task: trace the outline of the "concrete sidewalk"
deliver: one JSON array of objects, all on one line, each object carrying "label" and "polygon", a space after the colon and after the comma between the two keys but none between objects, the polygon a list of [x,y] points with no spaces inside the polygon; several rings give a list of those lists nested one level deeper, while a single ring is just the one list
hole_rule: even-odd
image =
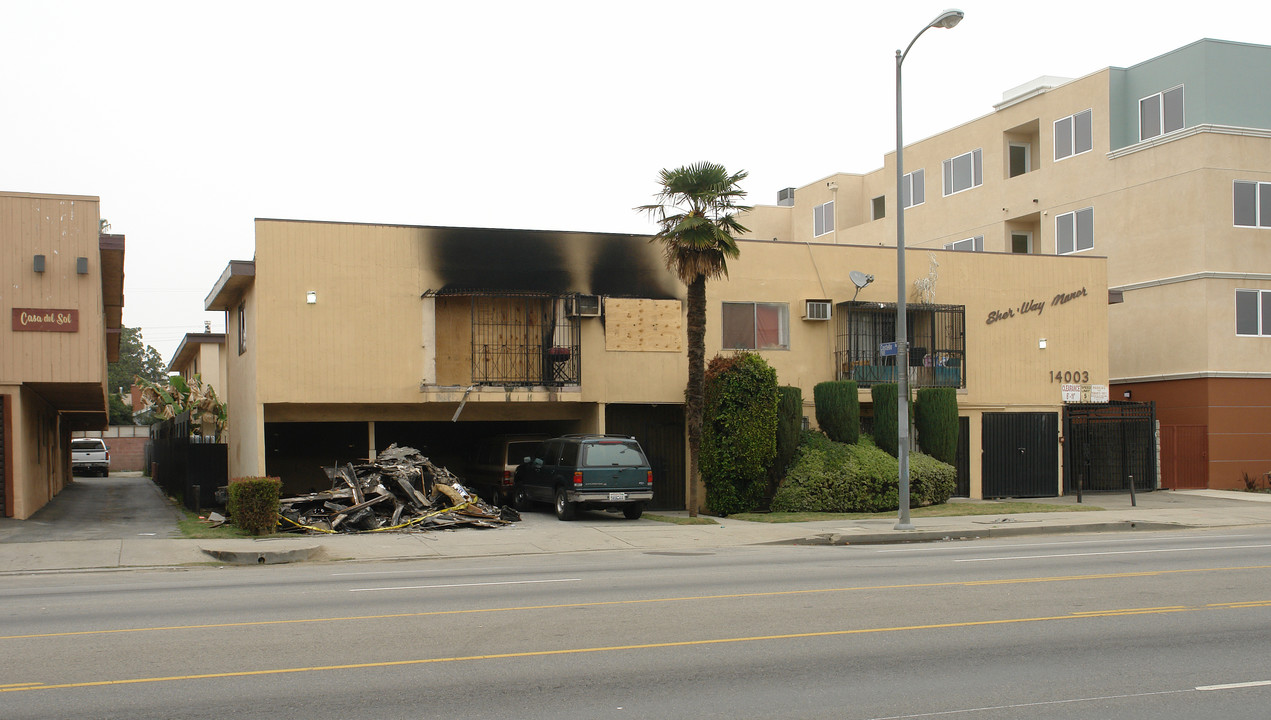
[{"label": "concrete sidewalk", "polygon": [[[983,507],[985,514],[913,519],[914,531],[894,531],[895,518],[786,523],[747,522],[724,517],[709,525],[679,525],[647,519],[632,521],[608,513],[582,513],[578,521],[560,522],[547,510],[525,513],[522,522],[487,530],[469,528],[408,533],[371,533],[355,535],[279,535],[261,539],[195,540],[174,538],[170,533],[151,529],[111,537],[76,537],[74,514],[32,533],[11,518],[0,522],[0,573],[181,566],[195,564],[267,564],[305,561],[470,558],[608,550],[639,550],[683,553],[759,544],[880,544],[1044,534],[1229,527],[1271,525],[1271,494],[1199,490],[1140,493],[1137,507],[1131,507],[1129,495],[1086,495],[1084,505],[1104,508],[1096,511],[1080,511],[1074,497],[1036,499],[1066,508],[1057,512],[993,515],[993,502],[954,500]],[[143,489],[150,481],[140,477],[135,497],[150,502]],[[56,526],[64,524],[66,539],[57,539]]]}]

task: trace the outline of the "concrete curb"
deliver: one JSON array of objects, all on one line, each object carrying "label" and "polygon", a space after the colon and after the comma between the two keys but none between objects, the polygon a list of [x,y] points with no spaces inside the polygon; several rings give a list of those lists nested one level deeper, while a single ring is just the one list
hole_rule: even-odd
[{"label": "concrete curb", "polygon": [[769,542],[764,544],[787,545],[819,545],[823,546],[900,544],[980,539],[1035,535],[1135,531],[1155,531],[1196,529],[1201,526],[1155,522],[1122,521],[1064,526],[992,526],[981,529],[897,531],[886,533],[824,533],[802,538]]},{"label": "concrete curb", "polygon": [[202,552],[222,562],[237,565],[256,565],[283,564],[322,559],[324,549],[319,545],[313,545],[281,550],[259,550],[255,549],[235,550],[200,548]]}]

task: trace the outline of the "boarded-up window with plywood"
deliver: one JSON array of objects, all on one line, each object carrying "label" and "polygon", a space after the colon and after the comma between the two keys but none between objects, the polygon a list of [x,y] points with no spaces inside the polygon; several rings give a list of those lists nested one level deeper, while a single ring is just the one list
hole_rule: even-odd
[{"label": "boarded-up window with plywood", "polygon": [[681,300],[667,300],[616,298],[605,299],[605,334],[607,351],[683,352],[683,325]]}]

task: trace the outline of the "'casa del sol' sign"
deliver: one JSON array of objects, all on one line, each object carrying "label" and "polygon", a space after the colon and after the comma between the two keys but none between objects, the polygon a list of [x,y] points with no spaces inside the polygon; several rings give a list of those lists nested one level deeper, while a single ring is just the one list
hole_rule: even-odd
[{"label": "'casa del sol' sign", "polygon": [[12,308],[12,331],[47,332],[78,332],[79,314],[78,309],[18,308]]},{"label": "'casa del sol' sign", "polygon": [[[986,324],[990,325],[998,322],[1031,313],[1035,313],[1040,316],[1047,305],[1046,300],[1026,300],[1016,308],[1010,308],[1001,311],[995,310],[988,313]],[[1049,303],[1050,306],[1062,305],[1081,297],[1088,296],[1087,289],[1083,287],[1075,292],[1056,294]]]}]

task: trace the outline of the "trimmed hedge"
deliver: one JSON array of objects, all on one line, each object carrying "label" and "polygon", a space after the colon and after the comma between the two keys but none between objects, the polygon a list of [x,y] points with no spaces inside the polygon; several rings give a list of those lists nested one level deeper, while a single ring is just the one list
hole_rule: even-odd
[{"label": "trimmed hedge", "polygon": [[871,396],[873,407],[874,418],[872,431],[875,444],[893,457],[898,456],[898,409],[897,405],[898,385],[894,383],[882,383],[871,386]]},{"label": "trimmed hedge", "polygon": [[776,435],[776,455],[769,474],[769,494],[777,487],[793,460],[799,445],[802,432],[803,406],[801,387],[778,386],[777,426]]},{"label": "trimmed hedge", "polygon": [[[898,509],[898,463],[896,459],[867,441],[854,445],[837,443],[818,433],[805,433],[794,463],[770,504],[771,510],[779,512],[884,512]],[[956,483],[956,470],[952,467],[920,453],[910,453],[910,505],[914,507],[945,503],[953,493]]]},{"label": "trimmed hedge", "polygon": [[716,356],[707,367],[702,438],[699,465],[701,476],[707,490],[706,504],[710,511],[721,516],[753,510],[761,506],[767,494],[768,472],[776,457],[777,414],[778,398],[776,371],[758,354],[742,352],[731,356]]},{"label": "trimmed hedge", "polygon": [[233,524],[243,531],[256,535],[268,534],[273,532],[278,523],[280,500],[281,482],[280,478],[260,477],[233,478],[228,486],[227,511]]},{"label": "trimmed hedge", "polygon": [[955,388],[922,388],[917,391],[914,420],[920,446],[923,452],[941,461],[952,465],[956,463],[958,432],[958,408]]},{"label": "trimmed hedge", "polygon": [[819,427],[832,440],[848,444],[855,444],[859,436],[860,423],[859,418],[860,413],[856,382],[848,380],[822,382],[814,386],[814,398],[816,419]]}]

